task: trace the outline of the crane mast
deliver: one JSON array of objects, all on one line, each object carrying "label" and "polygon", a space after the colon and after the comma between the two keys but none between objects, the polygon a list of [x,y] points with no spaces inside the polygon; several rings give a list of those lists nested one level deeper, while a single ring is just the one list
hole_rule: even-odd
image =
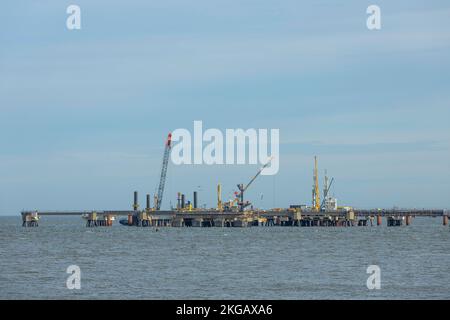
[{"label": "crane mast", "polygon": [[172,135],[170,132],[166,140],[163,158],[161,173],[160,178],[157,195],[155,198],[155,206],[156,210],[160,210],[162,202],[164,190],[167,171],[168,163],[171,147],[171,141]]},{"label": "crane mast", "polygon": [[324,197],[322,201],[321,208],[324,208],[325,203],[328,197],[329,192],[334,180],[334,178],[331,178],[329,185],[328,182],[328,178],[327,181],[327,186],[325,190],[324,188]]},{"label": "crane mast", "polygon": [[221,190],[221,186],[220,182],[217,186],[217,210],[219,211],[223,211],[222,194]]},{"label": "crane mast", "polygon": [[313,207],[316,211],[320,211],[321,204],[320,201],[319,181],[318,177],[318,173],[317,156],[315,156],[314,159],[315,162],[314,167],[314,177],[313,196]]}]

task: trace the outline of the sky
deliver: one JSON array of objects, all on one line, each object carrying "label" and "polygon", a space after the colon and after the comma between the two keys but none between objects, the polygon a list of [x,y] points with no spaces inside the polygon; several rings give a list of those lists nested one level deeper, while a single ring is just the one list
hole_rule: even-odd
[{"label": "sky", "polygon": [[[450,208],[450,3],[446,1],[363,1],[359,0],[339,1],[198,0],[134,1],[20,1],[3,2],[0,14],[0,215],[18,215],[21,210],[85,210],[130,209],[134,190],[139,191],[142,207],[145,193],[154,194],[158,185],[165,138],[168,132],[182,127],[193,131],[193,121],[201,120],[205,129],[263,128],[280,130],[280,168],[277,176],[259,176],[245,196],[257,207],[268,208],[311,203],[312,174],[314,155],[318,155],[321,186],[325,168],[334,180],[331,192],[338,200],[338,204],[364,208]],[[230,198],[238,183],[247,183],[258,169],[258,165],[174,165],[170,162],[162,208],[176,204],[176,192],[184,192],[190,200],[193,191],[199,191],[199,203],[208,207],[215,206],[217,182],[222,184],[223,198]],[[81,7],[81,30],[68,30],[66,9],[71,3]],[[381,30],[368,30],[366,9],[371,3],[381,7]]]}]

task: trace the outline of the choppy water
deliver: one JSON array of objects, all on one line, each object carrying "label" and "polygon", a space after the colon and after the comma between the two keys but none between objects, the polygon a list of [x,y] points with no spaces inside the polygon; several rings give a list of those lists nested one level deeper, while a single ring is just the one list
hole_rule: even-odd
[{"label": "choppy water", "polygon": [[[81,218],[42,217],[39,228],[22,228],[20,217],[0,217],[0,299],[30,298],[67,299],[75,298],[130,299],[320,299],[432,299],[450,299],[450,279],[448,270],[450,264],[449,227],[443,227],[441,218],[416,218],[410,227],[353,227],[347,228],[301,227],[205,228],[160,228],[158,232],[151,228],[122,227],[116,220],[114,227],[86,228]],[[81,290],[66,289],[67,267],[76,264],[81,268]],[[368,276],[366,268],[374,264],[381,268],[381,290],[368,290],[366,284]]]}]

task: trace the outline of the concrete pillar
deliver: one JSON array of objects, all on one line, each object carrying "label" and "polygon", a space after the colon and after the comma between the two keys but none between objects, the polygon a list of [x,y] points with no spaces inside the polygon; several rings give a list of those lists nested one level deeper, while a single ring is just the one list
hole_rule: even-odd
[{"label": "concrete pillar", "polygon": [[178,219],[173,219],[172,222],[172,226],[175,227],[181,227],[183,226],[183,222],[184,222],[182,218],[176,218]]},{"label": "concrete pillar", "polygon": [[192,222],[192,227],[201,227],[202,225],[203,219],[201,218],[196,218],[198,219],[193,219]]},{"label": "concrete pillar", "polygon": [[405,219],[405,222],[408,227],[411,223],[412,217],[409,215],[407,215]]},{"label": "concrete pillar", "polygon": [[443,218],[443,224],[444,226],[448,225],[448,215],[444,215]]},{"label": "concrete pillar", "polygon": [[248,226],[248,222],[247,221],[242,219],[237,219],[239,220],[234,220],[232,224],[233,227],[246,227]]},{"label": "concrete pillar", "polygon": [[377,226],[380,226],[382,223],[382,217],[383,216],[379,215],[377,217]]}]

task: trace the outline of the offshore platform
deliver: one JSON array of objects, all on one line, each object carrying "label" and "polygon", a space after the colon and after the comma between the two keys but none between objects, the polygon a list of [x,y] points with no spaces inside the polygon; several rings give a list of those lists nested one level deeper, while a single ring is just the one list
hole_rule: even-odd
[{"label": "offshore platform", "polygon": [[232,200],[222,201],[221,185],[217,184],[217,207],[208,209],[198,207],[198,193],[193,191],[193,201],[186,201],[186,195],[178,192],[176,208],[169,210],[161,210],[170,153],[172,145],[172,136],[170,132],[165,140],[162,164],[157,192],[154,196],[153,208],[150,203],[151,198],[150,194],[146,194],[146,207],[141,211],[138,200],[138,192],[134,192],[132,210],[60,211],[40,211],[34,210],[21,212],[22,218],[22,226],[27,227],[38,227],[40,216],[80,216],[85,219],[87,227],[112,226],[117,217],[124,217],[118,222],[125,226],[148,227],[239,227],[262,226],[293,226],[308,227],[317,226],[340,227],[381,225],[383,216],[389,226],[410,225],[415,216],[442,217],[443,225],[448,225],[449,214],[446,210],[390,209],[378,209],[366,210],[349,207],[338,207],[336,198],[330,196],[330,189],[334,182],[334,178],[329,179],[325,170],[322,202],[319,185],[318,160],[314,157],[313,181],[311,206],[301,205],[292,205],[288,208],[278,208],[267,210],[255,209],[249,201],[244,199],[244,194],[262,172],[271,162],[271,157],[246,184],[238,184]]}]

